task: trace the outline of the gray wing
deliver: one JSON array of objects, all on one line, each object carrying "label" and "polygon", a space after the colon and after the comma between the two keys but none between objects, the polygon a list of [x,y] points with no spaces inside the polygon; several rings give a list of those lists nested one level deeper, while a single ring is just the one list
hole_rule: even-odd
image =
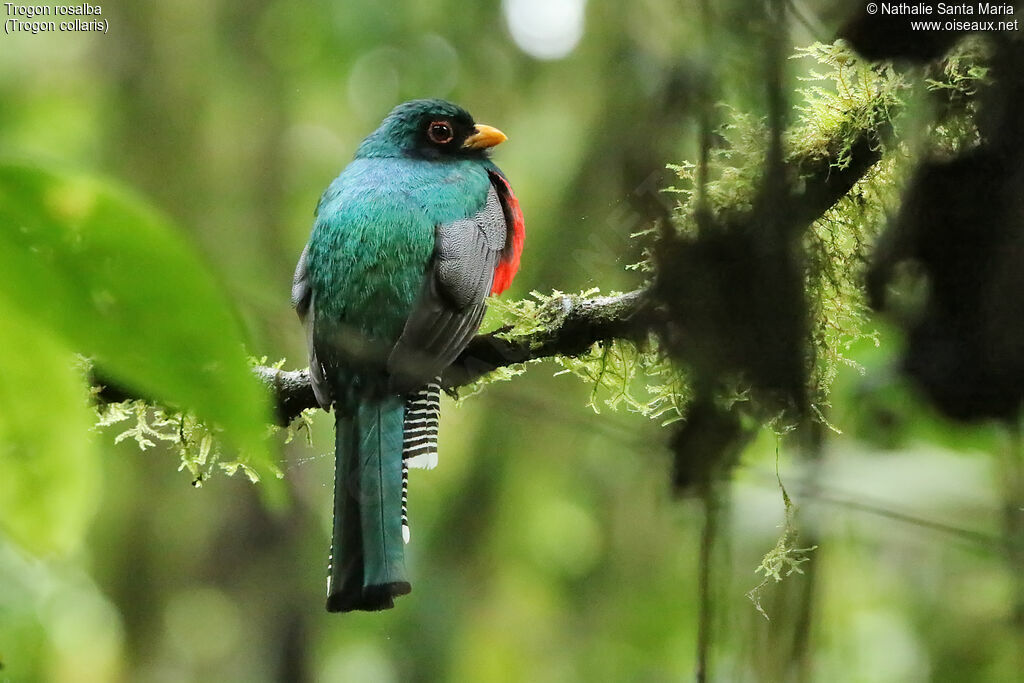
[{"label": "gray wing", "polygon": [[303,250],[295,270],[291,293],[291,302],[306,330],[307,345],[309,357],[309,368],[311,384],[316,398],[320,406],[326,409],[330,406],[332,398],[329,386],[325,379],[325,370],[317,355],[313,340],[313,317],[314,294],[309,280],[307,263],[309,247],[307,243]]},{"label": "gray wing", "polygon": [[500,199],[495,188],[490,186],[484,207],[475,216],[435,227],[435,249],[423,287],[400,337],[388,359],[388,370],[391,376],[391,389],[399,394],[411,391],[437,376],[454,361],[478,329],[486,308],[485,301],[491,290],[494,273],[505,245],[508,228]]},{"label": "gray wing", "polygon": [[309,247],[307,243],[301,254],[294,273],[291,291],[291,304],[296,310],[300,319],[304,324],[311,308],[313,292],[309,282],[307,264]]}]

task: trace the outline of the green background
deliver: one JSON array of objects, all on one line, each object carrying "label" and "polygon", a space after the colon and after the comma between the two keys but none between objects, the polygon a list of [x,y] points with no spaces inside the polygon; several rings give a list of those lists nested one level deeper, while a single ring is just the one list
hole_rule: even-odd
[{"label": "green background", "polygon": [[[332,476],[332,419],[319,416],[310,447],[300,438],[277,452],[289,503],[272,506],[246,478],[217,476],[198,489],[170,451],[112,444],[114,434],[89,432],[83,390],[60,370],[79,346],[38,329],[37,313],[77,320],[57,299],[35,289],[0,299],[1,446],[30,486],[15,499],[0,482],[0,681],[409,680],[681,680],[691,678],[696,657],[701,504],[672,496],[665,430],[640,416],[588,408],[589,387],[542,364],[457,406],[445,400],[439,469],[411,476],[409,559],[415,591],[385,614],[328,615],[323,609]],[[646,227],[643,204],[672,179],[663,166],[696,156],[695,92],[759,114],[765,107],[760,32],[745,2],[717,4],[712,52],[704,53],[700,3],[661,0],[534,3],[208,0],[127,0],[101,3],[110,32],[0,35],[0,152],[80,177],[111,178],[170,219],[168,250],[189,248],[190,272],[147,271],[140,296],[163,302],[168,329],[194,328],[196,339],[214,338],[225,324],[256,354],[304,365],[303,333],[288,303],[290,280],[320,193],[393,104],[415,97],[449,97],[510,136],[494,157],[510,178],[527,216],[527,248],[512,298],[537,290],[626,289],[640,281],[623,267],[641,258],[631,233]],[[1010,621],[1014,587],[1001,540],[1003,488],[1017,444],[1000,428],[953,426],[935,417],[892,373],[901,340],[878,320],[881,344],[852,350],[867,372],[843,371],[833,395],[832,424],[820,461],[809,466],[794,445],[765,431],[746,452],[723,499],[712,569],[712,680],[1008,681],[1019,675],[1024,641]],[[782,479],[797,506],[802,534],[818,545],[810,573],[764,590],[765,621],[744,594],[760,581],[754,569],[782,532],[784,508],[774,473],[777,451]],[[557,60],[528,53],[557,44],[516,42],[507,18],[520,11],[550,26],[571,26],[575,10],[584,11],[580,44]],[[139,362],[160,387],[190,348],[155,321]],[[792,46],[830,39],[837,20],[833,4],[811,2],[793,26]],[[166,221],[143,209],[125,228]],[[186,280],[207,299],[175,298]],[[98,322],[85,318],[70,331],[86,336]],[[225,407],[222,418],[252,424]]]}]

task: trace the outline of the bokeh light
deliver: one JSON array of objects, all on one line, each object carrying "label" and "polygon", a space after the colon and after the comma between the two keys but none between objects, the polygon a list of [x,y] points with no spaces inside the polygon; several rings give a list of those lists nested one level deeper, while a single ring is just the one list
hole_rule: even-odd
[{"label": "bokeh light", "polygon": [[505,17],[513,39],[519,48],[528,54],[539,59],[553,60],[563,58],[572,52],[581,40],[584,30],[584,19],[586,0],[506,0],[503,4]]}]

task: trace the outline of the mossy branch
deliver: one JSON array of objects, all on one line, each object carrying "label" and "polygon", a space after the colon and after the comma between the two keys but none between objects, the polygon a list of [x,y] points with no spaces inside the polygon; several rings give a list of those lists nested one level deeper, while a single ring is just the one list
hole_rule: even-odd
[{"label": "mossy branch", "polygon": [[[599,343],[622,339],[642,346],[653,333],[664,333],[669,326],[676,331],[687,328],[687,320],[679,318],[679,309],[656,288],[643,288],[615,296],[557,295],[544,300],[533,326],[523,330],[504,328],[475,337],[443,377],[444,388],[453,389],[473,383],[495,370],[549,357],[583,357]],[[843,111],[835,128],[817,129],[814,136],[799,128],[791,132],[781,165],[784,188],[780,202],[791,226],[805,226],[815,221],[840,201],[880,158],[880,138],[888,128],[892,102],[883,97],[873,97]],[[288,371],[259,364],[253,371],[272,393],[279,423],[287,425],[305,410],[317,407],[307,370]],[[720,215],[727,216],[733,228],[756,230],[763,217],[759,212],[764,209],[748,197],[734,197],[735,207],[719,206]],[[95,384],[104,386],[95,393],[100,401],[118,401],[135,397],[133,393],[97,380]],[[672,270],[671,263],[656,263],[661,271]],[[676,288],[671,295],[673,299],[687,295]],[[685,287],[686,274],[681,274],[681,286]],[[665,228],[662,239],[673,231]]]},{"label": "mossy branch", "polygon": [[[520,334],[512,334],[503,329],[476,336],[442,378],[445,388],[454,389],[471,383],[499,368],[556,356],[577,356],[588,352],[596,343],[618,339],[641,342],[663,321],[659,306],[654,303],[646,289],[638,289],[621,295],[584,298],[565,294],[550,300],[541,312],[542,329]],[[791,188],[787,203],[804,223],[810,223],[838,202],[880,157],[875,129],[861,131],[847,151],[849,162],[842,170],[835,167],[836,158],[809,152],[792,154],[787,162],[790,177],[800,179],[799,187]],[[285,425],[306,409],[318,407],[310,385],[308,370],[287,371],[259,365],[254,372],[273,392],[279,420]],[[675,320],[672,324],[685,326],[685,321]]]},{"label": "mossy branch", "polygon": [[[552,299],[540,312],[545,325],[542,330],[516,335],[504,328],[476,336],[443,376],[443,387],[453,389],[472,383],[496,369],[555,356],[575,356],[588,352],[596,342],[618,339],[638,340],[646,335],[650,323],[644,290],[636,290],[621,295],[587,298],[565,295]],[[277,418],[281,424],[288,424],[304,410],[318,407],[310,383],[308,369],[288,371],[265,366],[256,366],[253,371],[273,393]]]},{"label": "mossy branch", "polygon": [[[563,294],[550,300],[541,311],[542,328],[522,334],[515,334],[503,329],[476,336],[444,375],[443,384],[446,389],[455,389],[473,382],[496,369],[556,356],[577,356],[588,352],[595,343],[621,339],[642,343],[663,318],[646,289],[639,289],[615,296],[581,297]],[[880,157],[874,142],[875,132],[865,130],[851,148],[851,163],[841,170],[835,168],[833,159],[824,156],[811,161],[811,154],[791,156],[792,177],[800,177],[802,187],[791,191],[788,201],[805,222],[813,221],[842,198]],[[287,425],[304,410],[317,407],[307,369],[289,371],[261,365],[254,368],[254,372],[272,393],[278,423]],[[98,378],[94,381],[101,388],[96,397],[105,402],[121,401],[138,397],[131,392]],[[673,325],[685,325],[685,321],[673,320]]]}]

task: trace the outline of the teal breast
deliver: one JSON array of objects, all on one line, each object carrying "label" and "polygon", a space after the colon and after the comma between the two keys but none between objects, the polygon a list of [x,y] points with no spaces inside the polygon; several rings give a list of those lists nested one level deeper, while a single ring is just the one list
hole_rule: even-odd
[{"label": "teal breast", "polygon": [[485,203],[490,180],[480,163],[468,161],[439,162],[397,158],[370,158],[354,160],[326,191],[320,201],[309,247],[309,273],[315,301],[316,330],[326,332],[334,326],[360,330],[367,340],[377,344],[393,345],[397,341],[422,285],[434,245],[435,226],[474,215]]}]

